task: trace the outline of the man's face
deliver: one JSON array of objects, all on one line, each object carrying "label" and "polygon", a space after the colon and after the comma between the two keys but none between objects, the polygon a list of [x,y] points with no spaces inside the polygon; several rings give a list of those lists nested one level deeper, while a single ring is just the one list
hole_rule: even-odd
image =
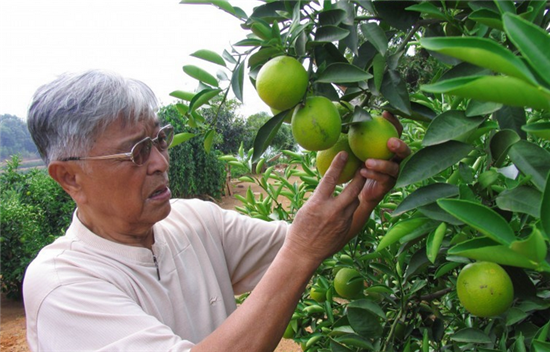
[{"label": "man's face", "polygon": [[[170,211],[170,199],[171,195],[168,185],[168,172],[169,163],[167,150],[161,152],[154,146],[147,161],[142,166],[137,166],[131,161],[109,160],[93,160],[83,161],[84,165],[78,175],[83,197],[78,204],[78,215],[81,221],[96,234],[123,243],[141,239],[144,234],[150,232],[152,225],[166,217]],[[154,120],[147,120],[135,125],[124,125],[119,121],[109,126],[103,134],[97,137],[93,147],[88,156],[98,156],[129,152],[135,144],[146,137],[155,138],[160,128],[158,121]]]}]

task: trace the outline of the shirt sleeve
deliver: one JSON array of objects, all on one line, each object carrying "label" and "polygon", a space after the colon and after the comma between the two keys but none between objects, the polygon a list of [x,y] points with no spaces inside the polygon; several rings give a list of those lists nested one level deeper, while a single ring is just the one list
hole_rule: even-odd
[{"label": "shirt sleeve", "polygon": [[35,351],[79,351],[83,350],[106,351],[171,351],[186,352],[190,351],[194,344],[179,337],[167,326],[145,311],[134,301],[113,285],[99,280],[61,286],[51,292],[41,305],[40,312],[37,317],[37,340],[40,346],[30,346]]}]

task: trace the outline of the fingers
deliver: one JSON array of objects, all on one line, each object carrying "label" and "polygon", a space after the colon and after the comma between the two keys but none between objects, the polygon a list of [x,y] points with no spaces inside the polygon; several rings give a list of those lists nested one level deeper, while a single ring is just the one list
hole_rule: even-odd
[{"label": "fingers", "polygon": [[337,184],[337,181],[345,165],[348,158],[348,154],[342,151],[337,154],[332,161],[330,166],[321,180],[318,185],[315,192],[316,193],[324,197],[331,197],[334,191]]},{"label": "fingers", "polygon": [[397,162],[398,163],[408,157],[411,153],[411,151],[408,145],[400,139],[392,137],[388,140],[387,145],[388,149],[395,154],[393,161]]},{"label": "fingers", "polygon": [[[322,199],[332,198],[336,187],[338,183],[337,181],[347,161],[348,157],[347,153],[342,151],[334,158],[329,168],[317,187],[315,194]],[[337,198],[337,200],[343,207],[356,206],[357,197],[360,193],[366,180],[358,172],[354,178],[344,189]]]}]

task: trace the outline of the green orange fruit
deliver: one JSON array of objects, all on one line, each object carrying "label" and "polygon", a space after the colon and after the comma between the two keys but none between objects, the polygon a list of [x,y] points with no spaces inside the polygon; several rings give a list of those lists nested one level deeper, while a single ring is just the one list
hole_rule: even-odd
[{"label": "green orange fruit", "polygon": [[351,180],[354,176],[358,168],[361,167],[362,163],[353,153],[350,148],[347,134],[341,133],[341,134],[337,142],[331,147],[329,149],[318,151],[316,159],[316,166],[321,176],[325,174],[332,162],[335,156],[341,151],[345,151],[348,155],[348,159],[337,181],[338,184],[342,184]]},{"label": "green orange fruit", "polygon": [[392,137],[398,137],[398,132],[394,125],[386,119],[380,116],[376,116],[369,120],[353,124],[351,126],[349,130],[349,143],[352,151],[362,162],[370,158],[388,160],[392,158],[394,154],[388,149],[387,144],[388,140]]},{"label": "green orange fruit", "polygon": [[349,299],[353,299],[358,297],[363,292],[364,286],[364,280],[360,273],[356,270],[351,268],[341,268],[336,274],[333,282],[335,291],[340,297]]},{"label": "green orange fruit", "polygon": [[307,90],[309,78],[307,72],[301,63],[295,58],[288,56],[279,56],[270,60],[262,66],[256,78],[256,89],[259,96],[270,108],[282,111],[292,108],[302,100]]},{"label": "green orange fruit", "polygon": [[310,295],[311,299],[312,299],[319,303],[322,303],[326,301],[326,295],[327,289],[321,287],[316,285],[314,285],[310,290]]},{"label": "green orange fruit", "polygon": [[481,317],[490,317],[499,315],[505,312],[512,304],[514,293],[512,281],[506,271],[499,265],[495,263],[482,261],[468,264],[460,272],[457,281],[457,293],[459,300],[464,308],[472,314]]},{"label": "green orange fruit", "polygon": [[305,99],[304,105],[298,105],[294,111],[291,124],[293,136],[298,144],[304,149],[312,151],[317,151],[327,149],[333,146],[337,141],[341,132],[341,120],[339,112],[332,102],[327,98],[320,96],[311,96]]}]

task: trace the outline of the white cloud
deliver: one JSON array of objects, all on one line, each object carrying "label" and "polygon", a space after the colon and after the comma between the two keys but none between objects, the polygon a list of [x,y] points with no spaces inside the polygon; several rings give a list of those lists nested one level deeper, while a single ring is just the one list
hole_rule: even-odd
[{"label": "white cloud", "polygon": [[[168,94],[174,90],[193,90],[197,83],[183,73],[182,66],[188,64],[198,65],[215,73],[215,67],[188,55],[199,49],[207,49],[220,53],[247,34],[240,27],[240,22],[232,16],[210,5],[181,5],[178,0],[50,0],[46,1],[24,0],[2,0],[0,4],[0,114],[12,114],[24,118],[29,100],[37,87],[53,79],[59,74],[66,71],[78,71],[94,68],[110,69],[127,76],[139,79],[151,86],[163,104],[168,104],[174,100]],[[259,100],[250,85],[245,88],[245,114],[268,109]],[[233,0],[232,4],[242,7],[249,15],[257,2],[252,0]]]}]

